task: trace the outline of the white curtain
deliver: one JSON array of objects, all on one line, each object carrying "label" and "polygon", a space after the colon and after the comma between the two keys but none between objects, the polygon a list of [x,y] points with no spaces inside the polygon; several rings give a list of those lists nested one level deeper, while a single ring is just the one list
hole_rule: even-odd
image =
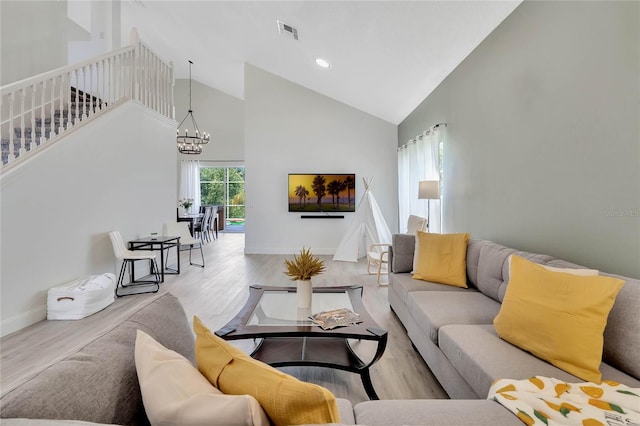
[{"label": "white curtain", "polygon": [[196,160],[181,160],[181,170],[180,189],[179,198],[191,198],[194,200],[194,204],[190,211],[198,213],[201,202],[200,183],[200,171],[199,162]]},{"label": "white curtain", "polygon": [[419,181],[430,180],[440,181],[440,144],[443,140],[444,135],[441,130],[444,126],[440,125],[432,129],[424,132],[398,149],[399,221],[401,234],[406,232],[408,218],[411,214],[429,218],[429,232],[441,232],[441,200],[418,200]]}]

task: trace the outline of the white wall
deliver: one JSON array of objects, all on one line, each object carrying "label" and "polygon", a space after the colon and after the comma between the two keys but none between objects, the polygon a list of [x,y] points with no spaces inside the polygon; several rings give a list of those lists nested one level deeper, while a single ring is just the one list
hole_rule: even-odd
[{"label": "white wall", "polygon": [[[85,0],[79,1],[67,1],[68,7],[69,26],[68,43],[68,63],[73,64],[121,48],[121,9],[119,0],[110,1],[96,0],[89,1]],[[127,46],[131,40],[125,39],[123,44]]]},{"label": "white wall", "polygon": [[162,223],[174,219],[177,198],[176,175],[175,124],[130,100],[79,128],[25,164],[3,175],[1,181],[1,314],[0,331],[2,336],[46,317],[46,293],[49,288],[88,274],[116,272],[116,263],[108,234],[112,230],[119,230],[125,241],[162,231]]},{"label": "white wall", "polygon": [[245,141],[246,197],[247,202],[245,253],[298,253],[304,244],[318,254],[333,254],[354,213],[345,213],[346,219],[300,219],[300,213],[288,213],[287,186],[288,173],[356,173],[357,183],[356,192],[358,202],[364,192],[362,177],[374,177],[373,191],[390,228],[397,231],[397,129],[394,125],[250,65],[245,65]]},{"label": "white wall", "polygon": [[57,68],[67,65],[67,1],[12,1],[2,0],[0,4],[0,55],[0,86],[17,81]]},{"label": "white wall", "polygon": [[[198,156],[179,154],[179,159],[197,159],[203,161],[217,161],[224,162],[244,160],[244,108],[242,100],[229,95],[216,89],[193,80],[192,85],[192,105],[194,116],[201,131],[205,131],[211,134],[211,141],[203,147],[203,153]],[[189,79],[176,79],[174,92],[175,104],[175,118],[179,123],[185,116],[189,108]],[[187,120],[181,127],[182,131],[187,127],[192,133],[191,119]]]},{"label": "white wall", "polygon": [[[91,17],[92,13],[92,1],[76,1],[72,0],[67,2],[67,15],[69,19],[85,33],[90,34],[92,27]],[[70,40],[72,39],[70,33]]]},{"label": "white wall", "polygon": [[551,2],[525,1],[413,112],[399,125],[399,142],[404,143],[431,124],[448,121],[448,139],[444,154],[444,225],[447,232],[470,232],[472,237],[488,239],[525,250],[545,253],[609,272],[640,278],[640,17],[640,2]]}]

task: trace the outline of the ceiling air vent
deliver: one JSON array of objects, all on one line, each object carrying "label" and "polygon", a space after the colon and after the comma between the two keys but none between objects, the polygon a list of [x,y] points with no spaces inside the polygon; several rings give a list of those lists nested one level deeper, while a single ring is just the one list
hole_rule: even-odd
[{"label": "ceiling air vent", "polygon": [[279,20],[277,20],[278,29],[280,34],[284,35],[288,35],[293,37],[293,39],[298,40],[298,30],[290,25],[287,24]]}]

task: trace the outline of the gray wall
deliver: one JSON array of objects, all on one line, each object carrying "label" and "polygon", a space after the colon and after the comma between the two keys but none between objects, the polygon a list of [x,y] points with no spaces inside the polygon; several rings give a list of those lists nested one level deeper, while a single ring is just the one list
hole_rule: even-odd
[{"label": "gray wall", "polygon": [[356,201],[360,200],[364,192],[362,177],[374,177],[373,191],[390,229],[397,232],[397,126],[250,65],[245,65],[245,154],[247,203],[245,253],[298,253],[303,246],[310,247],[315,254],[333,254],[350,223],[353,213],[345,213],[345,220],[303,220],[300,213],[288,213],[287,185],[289,173],[356,173]]},{"label": "gray wall", "polygon": [[640,130],[640,2],[561,2],[525,1],[413,112],[399,125],[399,143],[404,143],[430,125],[443,121],[449,123],[444,159],[444,231],[449,232],[467,231],[475,238],[484,238],[522,249],[546,253],[609,272],[640,278]]}]

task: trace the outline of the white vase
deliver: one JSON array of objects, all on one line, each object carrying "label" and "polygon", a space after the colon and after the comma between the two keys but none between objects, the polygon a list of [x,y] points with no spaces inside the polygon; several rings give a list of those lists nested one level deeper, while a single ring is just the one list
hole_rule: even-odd
[{"label": "white vase", "polygon": [[297,288],[297,296],[298,308],[303,309],[310,309],[312,301],[312,284],[311,280],[296,280]]}]

